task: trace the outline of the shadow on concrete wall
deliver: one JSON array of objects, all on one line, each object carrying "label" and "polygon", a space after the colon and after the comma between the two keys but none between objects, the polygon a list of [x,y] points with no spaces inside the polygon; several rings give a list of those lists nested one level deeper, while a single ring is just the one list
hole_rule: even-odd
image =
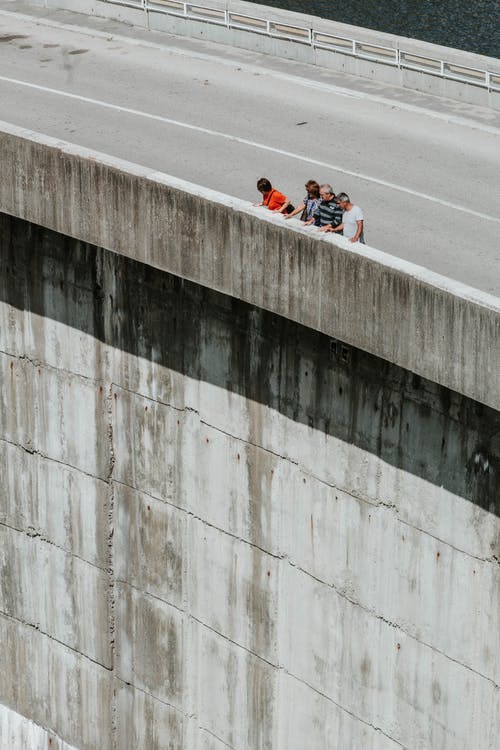
[{"label": "shadow on concrete wall", "polygon": [[276,315],[131,260],[16,219],[0,214],[0,299],[17,308],[55,319],[114,347],[165,366],[190,377],[206,381],[266,405],[289,418],[339,438],[377,456],[388,463],[465,498],[488,511],[500,516],[500,413],[380,359]]}]

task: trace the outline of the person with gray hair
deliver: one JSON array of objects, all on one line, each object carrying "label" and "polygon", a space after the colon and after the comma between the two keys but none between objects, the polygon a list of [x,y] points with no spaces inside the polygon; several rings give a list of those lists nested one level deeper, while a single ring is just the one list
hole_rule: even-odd
[{"label": "person with gray hair", "polygon": [[325,227],[325,231],[335,232],[339,233],[343,231],[343,235],[352,243],[359,242],[364,244],[364,215],[362,209],[358,206],[353,204],[346,193],[341,193],[336,197],[339,205],[343,212],[342,222],[336,227]]},{"label": "person with gray hair", "polygon": [[336,227],[342,222],[342,211],[337,203],[333,189],[330,184],[323,184],[320,188],[320,195],[321,201],[316,208],[313,215],[310,220],[306,222],[306,226],[314,223],[319,227],[319,231],[325,231],[326,227]]}]

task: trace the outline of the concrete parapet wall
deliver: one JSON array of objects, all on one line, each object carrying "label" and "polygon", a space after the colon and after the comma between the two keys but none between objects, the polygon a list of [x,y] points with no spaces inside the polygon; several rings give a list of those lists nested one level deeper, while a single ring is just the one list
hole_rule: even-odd
[{"label": "concrete parapet wall", "polygon": [[79,750],[309,750],[426,748],[492,750],[497,739],[500,704],[500,599],[499,412],[303,325],[131,259],[2,214],[0,218],[0,475],[0,566],[2,573],[0,592],[0,719],[18,732],[33,731],[30,720]]},{"label": "concrete parapet wall", "polygon": [[365,246],[352,247],[345,240],[314,235],[306,229],[284,226],[282,220],[236,199],[191,185],[159,173],[4,124],[0,128],[0,156],[3,171],[0,182],[0,211],[110,250],[268,310],[350,344],[496,409],[500,406],[500,300]]},{"label": "concrete parapet wall", "polygon": [[[32,0],[35,4],[50,8],[59,8],[111,18],[128,23],[178,35],[198,38],[280,57],[318,65],[326,68],[476,105],[500,109],[500,92],[497,82],[492,89],[477,86],[465,80],[454,80],[423,70],[416,70],[393,66],[375,59],[364,59],[339,50],[331,51],[285,39],[271,37],[249,30],[231,28],[176,16],[101,0]],[[500,68],[497,60],[485,56],[337,22],[309,15],[238,0],[203,0],[203,4],[211,7],[309,29],[316,29],[326,34],[354,39],[367,44],[390,49],[401,49],[409,54],[479,70],[487,70],[499,76]]]}]

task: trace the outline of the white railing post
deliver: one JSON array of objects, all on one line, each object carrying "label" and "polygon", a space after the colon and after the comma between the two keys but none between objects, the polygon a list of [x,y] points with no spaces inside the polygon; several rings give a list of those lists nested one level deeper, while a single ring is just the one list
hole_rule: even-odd
[{"label": "white railing post", "polygon": [[491,89],[491,75],[489,71],[485,71],[485,85],[489,92]]},{"label": "white railing post", "polygon": [[442,59],[440,62],[440,74],[443,78],[445,75],[445,63]]},{"label": "white railing post", "polygon": [[188,4],[189,3],[185,2],[183,4],[183,14],[186,18],[188,15]]},{"label": "white railing post", "polygon": [[266,20],[266,31],[269,36],[271,35],[271,22],[268,20]]},{"label": "white railing post", "polygon": [[355,39],[353,39],[352,42],[352,51],[353,55],[357,56],[357,43]]}]

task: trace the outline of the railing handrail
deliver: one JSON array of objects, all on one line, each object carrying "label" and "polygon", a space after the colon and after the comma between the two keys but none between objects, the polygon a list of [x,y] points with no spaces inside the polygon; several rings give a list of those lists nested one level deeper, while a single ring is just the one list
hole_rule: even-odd
[{"label": "railing handrail", "polygon": [[[99,0],[103,2],[142,9],[146,12],[167,14],[190,20],[247,31],[310,46],[314,48],[327,50],[382,64],[415,71],[488,89],[488,91],[500,91],[500,72],[470,66],[395,47],[391,47],[372,41],[365,41],[287,22],[283,20],[275,20],[204,4],[201,0],[197,2],[186,2],[182,0]],[[194,12],[190,9],[196,9],[203,12]],[[377,50],[385,52],[377,55]],[[453,72],[455,67],[461,72]]]}]

